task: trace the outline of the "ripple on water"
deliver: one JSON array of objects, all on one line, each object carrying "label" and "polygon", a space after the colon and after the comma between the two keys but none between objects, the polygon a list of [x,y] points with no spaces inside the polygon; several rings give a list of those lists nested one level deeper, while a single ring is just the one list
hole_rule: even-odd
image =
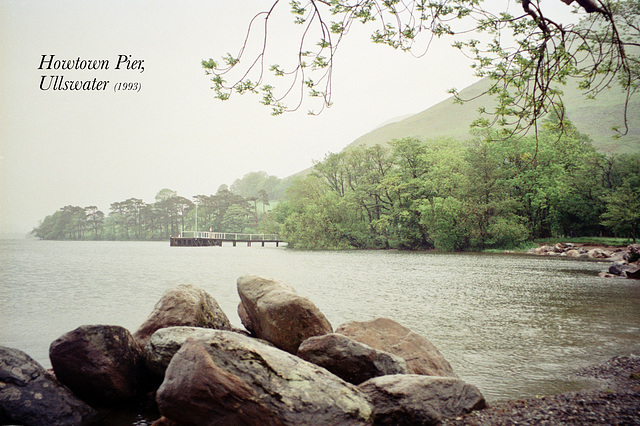
[{"label": "ripple on water", "polygon": [[0,344],[20,348],[48,367],[48,344],[62,334],[84,324],[116,324],[135,330],[144,320],[165,290],[182,282],[201,286],[213,295],[235,325],[241,325],[236,311],[239,300],[236,289],[237,277],[247,274],[258,274],[286,281],[312,300],[335,327],[347,321],[366,320],[381,316],[392,318],[433,341],[463,379],[478,386],[489,400],[520,398],[569,390],[585,385],[571,376],[574,370],[618,354],[640,353],[640,285],[622,280],[608,280],[596,276],[605,264],[555,258],[498,254],[448,254],[389,251],[347,251],[309,252],[270,247],[241,247],[171,248],[167,243],[6,241],[0,241],[0,316]]}]

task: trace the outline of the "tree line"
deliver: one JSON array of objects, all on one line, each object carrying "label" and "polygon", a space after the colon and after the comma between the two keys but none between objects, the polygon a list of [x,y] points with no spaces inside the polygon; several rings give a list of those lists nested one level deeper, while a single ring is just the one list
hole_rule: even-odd
[{"label": "tree line", "polygon": [[570,122],[548,119],[538,134],[504,139],[485,131],[469,142],[446,138],[423,141],[411,138],[390,141],[386,146],[352,147],[330,155],[315,164],[312,172],[301,178],[282,180],[262,172],[249,173],[230,186],[222,185],[214,195],[197,195],[190,200],[169,189],[161,189],[152,205],[134,197],[111,205],[107,216],[96,207],[66,206],[44,219],[31,233],[42,239],[164,240],[183,231],[194,231],[196,210],[199,231],[279,233],[292,247],[305,249],[388,248],[454,251],[515,248],[528,241],[547,237],[616,236],[635,240],[640,230],[640,154],[608,155],[597,152],[588,136],[579,133]]},{"label": "tree line", "polygon": [[434,248],[446,251],[475,250],[516,247],[528,240],[550,237],[609,236],[627,237],[635,241],[640,227],[640,154],[607,156],[596,151],[588,137],[578,132],[570,123],[547,120],[538,135],[501,140],[486,133],[469,142],[446,139],[423,141],[410,138],[391,141],[388,147],[354,147],[337,154],[333,153],[317,164],[313,173],[291,185],[287,197],[275,210],[276,219],[281,225],[281,234],[293,247],[313,249],[342,248],[380,248],[423,249]]},{"label": "tree line", "polygon": [[62,208],[45,218],[32,232],[35,237],[47,240],[165,240],[182,232],[195,230],[196,214],[198,218],[198,231],[212,230],[222,232],[258,232],[263,229],[269,230],[270,225],[267,208],[281,197],[287,182],[263,172],[252,172],[235,181],[231,186],[221,185],[215,195],[197,195],[190,200],[169,189],[163,189],[158,192],[153,203],[146,203],[142,199],[132,198],[117,202],[111,203],[108,215],[95,206],[83,207],[69,205]]}]

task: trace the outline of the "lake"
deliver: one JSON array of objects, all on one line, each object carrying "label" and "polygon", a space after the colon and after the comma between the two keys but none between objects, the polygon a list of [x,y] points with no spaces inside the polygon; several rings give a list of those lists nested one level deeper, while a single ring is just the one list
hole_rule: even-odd
[{"label": "lake", "polygon": [[21,349],[48,368],[48,344],[64,333],[84,324],[120,324],[133,332],[143,322],[165,290],[185,282],[202,287],[215,298],[235,326],[242,326],[236,311],[239,300],[235,285],[238,276],[256,274],[283,280],[313,301],[336,329],[341,323],[388,317],[416,331],[435,344],[462,379],[479,387],[489,402],[576,390],[590,384],[571,376],[574,371],[618,355],[640,354],[640,281],[600,278],[597,273],[608,268],[608,263],[516,254],[443,253],[390,251],[299,251],[282,248],[237,245],[218,247],[169,247],[169,242],[70,242],[27,240],[0,240],[0,345]]}]

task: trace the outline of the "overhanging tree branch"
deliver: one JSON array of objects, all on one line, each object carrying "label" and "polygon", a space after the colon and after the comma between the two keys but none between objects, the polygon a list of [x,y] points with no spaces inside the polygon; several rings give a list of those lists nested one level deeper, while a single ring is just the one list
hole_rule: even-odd
[{"label": "overhanging tree branch", "polygon": [[[262,95],[261,103],[270,107],[274,115],[297,110],[303,105],[306,96],[319,101],[320,109],[309,113],[316,114],[331,105],[332,81],[335,54],[343,38],[356,21],[373,26],[371,41],[412,53],[419,57],[424,56],[435,38],[448,37],[453,39],[453,45],[474,61],[473,67],[478,77],[489,77],[492,83],[486,94],[497,100],[494,110],[483,110],[483,116],[475,123],[481,127],[501,125],[505,136],[525,133],[550,111],[563,111],[561,87],[576,78],[587,96],[592,97],[615,84],[627,91],[623,135],[628,131],[626,116],[629,100],[637,91],[640,80],[638,48],[640,44],[640,7],[637,0],[576,0],[576,10],[584,15],[580,24],[562,23],[548,18],[541,0],[522,0],[523,15],[513,16],[506,12],[493,13],[479,0],[325,0],[289,1],[290,11],[299,27],[296,62],[288,67],[266,63],[272,18],[282,1],[276,0],[267,11],[257,13],[251,21],[242,47],[236,57],[229,54],[222,58],[222,66],[212,59],[201,63],[211,77],[217,99],[226,100],[233,94],[256,93]],[[261,49],[247,57],[253,28],[262,18]],[[464,39],[465,34],[473,34],[479,38]],[[452,91],[458,101],[464,102],[456,92]],[[575,0],[561,0],[568,5]],[[287,105],[293,98],[293,108]]]}]

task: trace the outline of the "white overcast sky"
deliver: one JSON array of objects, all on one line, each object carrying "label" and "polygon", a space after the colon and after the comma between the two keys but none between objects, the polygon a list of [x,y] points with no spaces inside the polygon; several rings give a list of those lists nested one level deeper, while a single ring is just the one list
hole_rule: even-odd
[{"label": "white overcast sky", "polygon": [[[110,203],[133,197],[152,203],[158,190],[169,187],[185,197],[215,193],[220,184],[229,184],[246,173],[261,170],[282,178],[301,171],[330,152],[338,152],[358,137],[393,118],[419,112],[448,97],[447,90],[453,87],[461,89],[475,81],[469,62],[447,42],[436,45],[421,59],[370,42],[368,32],[358,27],[345,39],[336,59],[333,92],[334,106],[317,117],[307,116],[305,107],[297,112],[276,117],[254,97],[234,97],[225,103],[216,100],[199,61],[238,50],[251,17],[271,4],[267,0],[206,1],[64,1],[0,0],[0,232],[29,232],[41,219],[66,205],[96,205],[108,215]],[[144,60],[145,72],[117,71],[46,72],[38,69],[42,55],[54,55],[60,59],[110,59],[112,69],[120,53]],[[142,90],[138,93],[41,91],[39,85],[41,76],[54,74],[72,78],[141,82]],[[292,20],[285,1],[279,15],[284,28],[273,28],[275,41],[291,38],[285,24]],[[276,51],[285,57],[288,51]]]}]

